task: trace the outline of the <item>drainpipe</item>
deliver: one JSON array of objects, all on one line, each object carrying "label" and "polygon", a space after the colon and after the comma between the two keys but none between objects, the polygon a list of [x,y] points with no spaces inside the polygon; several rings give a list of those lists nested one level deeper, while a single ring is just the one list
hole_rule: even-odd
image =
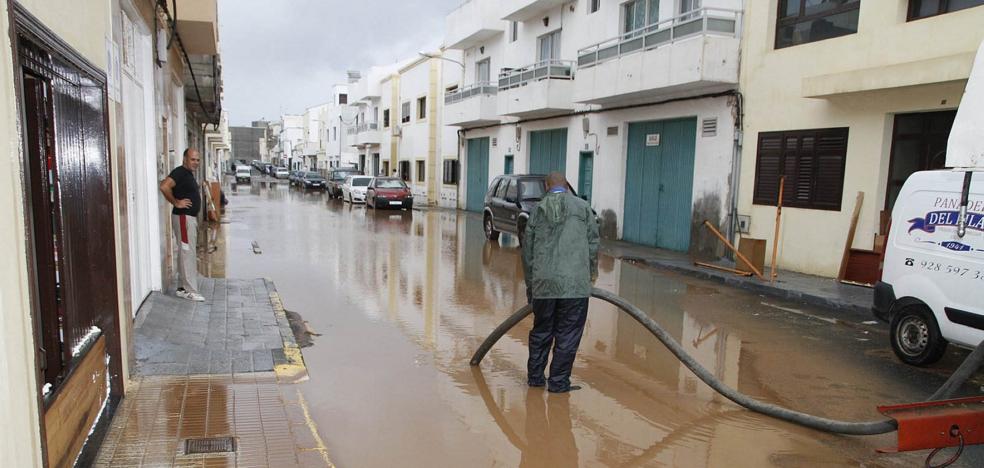
[{"label": "drainpipe", "polygon": [[743,117],[742,94],[737,92],[734,96],[735,101],[733,106],[735,125],[733,143],[732,166],[731,170],[732,176],[732,181],[730,189],[730,201],[729,212],[730,222],[728,223],[726,235],[733,244],[737,239],[738,233],[738,201],[740,181],[741,161],[741,150],[743,141]]}]

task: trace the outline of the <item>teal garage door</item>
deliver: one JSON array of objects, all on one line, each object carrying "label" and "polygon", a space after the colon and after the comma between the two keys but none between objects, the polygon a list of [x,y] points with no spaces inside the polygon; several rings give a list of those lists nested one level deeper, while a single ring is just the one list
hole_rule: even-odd
[{"label": "teal garage door", "polygon": [[481,212],[483,209],[484,199],[489,183],[488,173],[489,163],[489,138],[481,138],[469,139],[467,142],[467,180],[466,211]]},{"label": "teal garage door", "polygon": [[556,171],[566,174],[566,162],[567,128],[556,129],[530,132],[530,153],[529,174],[546,174]]},{"label": "teal garage door", "polygon": [[687,251],[689,247],[692,211],[692,198],[696,133],[696,118],[635,123],[629,124],[625,193],[625,207],[623,229],[623,239],[631,242],[678,251]]}]

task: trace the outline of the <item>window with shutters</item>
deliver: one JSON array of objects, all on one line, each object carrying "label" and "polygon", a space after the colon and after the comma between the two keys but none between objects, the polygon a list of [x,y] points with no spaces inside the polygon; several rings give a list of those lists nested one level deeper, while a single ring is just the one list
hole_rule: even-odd
[{"label": "window with shutters", "polygon": [[763,132],[759,134],[753,200],[753,204],[774,206],[778,200],[780,178],[785,176],[783,195],[783,206],[789,207],[840,211],[841,206],[848,134],[848,128],[835,128],[776,132]]},{"label": "window with shutters", "polygon": [[419,182],[425,182],[425,161],[419,159],[416,163],[416,180]]}]

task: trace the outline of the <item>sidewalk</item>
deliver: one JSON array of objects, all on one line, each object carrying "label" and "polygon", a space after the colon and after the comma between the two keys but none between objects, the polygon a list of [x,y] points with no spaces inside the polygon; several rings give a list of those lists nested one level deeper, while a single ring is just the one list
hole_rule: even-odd
[{"label": "sidewalk", "polygon": [[[647,247],[620,241],[603,241],[601,250],[604,253],[623,260],[636,262],[659,268],[663,268],[698,277],[718,281],[730,286],[746,289],[758,293],[832,309],[852,314],[852,318],[863,321],[873,320],[871,309],[873,292],[870,288],[843,284],[833,279],[780,270],[775,285],[754,276],[745,277],[727,272],[695,266],[689,254]],[[734,262],[720,261],[714,263],[735,269]],[[767,266],[763,274],[768,279],[770,270]]]},{"label": "sidewalk", "polygon": [[98,467],[232,467],[237,466],[334,467],[300,390],[291,384],[307,377],[298,349],[274,285],[266,280],[201,279],[200,286],[206,302],[197,303],[154,292],[141,307],[135,326],[135,375],[126,396],[117,410],[94,464]]}]

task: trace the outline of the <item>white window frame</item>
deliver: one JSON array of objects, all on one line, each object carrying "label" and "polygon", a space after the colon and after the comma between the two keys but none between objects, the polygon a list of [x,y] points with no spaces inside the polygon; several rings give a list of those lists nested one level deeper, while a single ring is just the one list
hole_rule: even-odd
[{"label": "white window frame", "polygon": [[[475,83],[491,82],[492,78],[491,71],[491,58],[486,58],[475,63]],[[482,68],[483,64],[487,66],[487,75],[483,77],[482,72]]]},{"label": "white window frame", "polygon": [[[538,63],[550,60],[561,60],[562,28],[557,29],[537,37],[536,48],[537,61]],[[543,56],[543,42],[548,40],[550,41],[549,48],[550,52],[550,56],[546,57]]]}]

